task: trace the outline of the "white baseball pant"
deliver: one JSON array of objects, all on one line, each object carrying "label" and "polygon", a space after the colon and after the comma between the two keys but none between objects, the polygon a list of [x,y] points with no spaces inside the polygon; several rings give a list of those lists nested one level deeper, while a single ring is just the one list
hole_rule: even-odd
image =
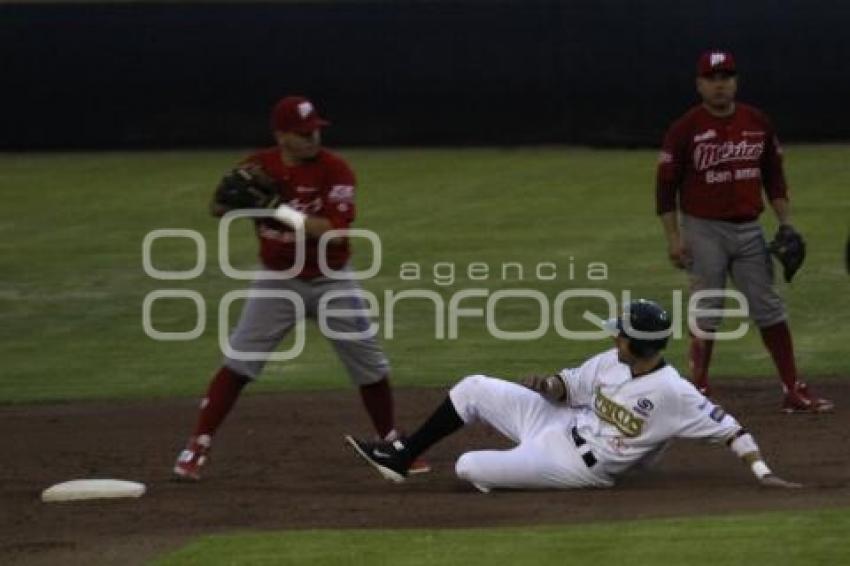
[{"label": "white baseball pant", "polygon": [[468,452],[462,455],[456,463],[456,474],[462,479],[470,482],[483,491],[496,488],[531,489],[564,489],[613,486],[613,480],[598,469],[599,464],[590,469],[583,459],[570,433],[576,419],[574,411],[568,407],[551,403],[535,392],[515,383],[482,375],[473,375],[465,378],[451,389],[449,395],[461,419],[467,424],[480,421],[490,424],[518,445],[508,450],[487,450]]}]

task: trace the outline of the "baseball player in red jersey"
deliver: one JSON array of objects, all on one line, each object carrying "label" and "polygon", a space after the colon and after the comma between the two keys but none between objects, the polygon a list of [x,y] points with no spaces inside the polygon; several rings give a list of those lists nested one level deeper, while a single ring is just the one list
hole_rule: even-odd
[{"label": "baseball player in red jersey", "polygon": [[[363,309],[357,294],[361,290],[354,279],[325,277],[319,268],[318,238],[328,230],[348,228],[355,218],[355,176],[348,164],[339,156],[321,147],[321,128],[329,124],[319,116],[309,99],[291,95],[280,100],[272,111],[271,126],[278,145],[253,153],[239,167],[273,180],[277,202],[283,203],[275,209],[274,218],[263,218],[255,221],[264,276],[292,268],[296,260],[296,229],[303,230],[306,237],[305,261],[301,272],[289,279],[258,277],[252,284],[253,291],[294,293],[301,299],[306,316],[315,317],[322,297],[334,293],[328,304],[334,309],[325,312],[328,328],[336,333],[356,334],[368,328],[369,322],[364,317],[339,312]],[[181,478],[199,480],[202,466],[207,463],[213,435],[234,405],[244,386],[259,376],[266,362],[253,356],[225,355],[224,363],[214,376],[202,401],[197,423],[185,449],[179,455],[173,470]],[[334,339],[332,344],[352,380],[358,387],[367,412],[379,436],[391,440],[399,437],[394,427],[394,408],[387,358],[374,338]],[[284,299],[253,296],[247,299],[239,321],[229,340],[231,351],[269,354],[275,349],[298,320],[294,303]],[[338,237],[330,240],[325,256],[328,267],[338,273],[347,271],[350,252],[348,238]],[[222,216],[229,209],[214,198],[212,209],[213,216]],[[427,471],[427,465],[420,461],[416,471]]]},{"label": "baseball player in red jersey", "polygon": [[[749,311],[778,370],[785,395],[781,410],[788,412],[828,412],[834,408],[830,401],[816,397],[798,378],[785,306],[773,286],[773,266],[758,219],[763,209],[763,190],[781,225],[791,225],[788,196],[782,163],[782,151],[772,125],[764,113],[753,107],[735,101],[737,86],[736,64],[731,53],[723,50],[703,53],[698,62],[696,86],[703,101],[673,123],[665,135],[658,165],[656,197],[657,207],[667,238],[669,258],[676,268],[688,269],[692,291],[725,288],[727,272],[749,303]],[[708,372],[714,341],[692,336],[689,355],[693,381],[704,392],[709,389]],[[709,334],[717,330],[720,318],[702,318],[699,328]],[[698,307],[708,309],[722,308],[723,298],[701,300]]]}]

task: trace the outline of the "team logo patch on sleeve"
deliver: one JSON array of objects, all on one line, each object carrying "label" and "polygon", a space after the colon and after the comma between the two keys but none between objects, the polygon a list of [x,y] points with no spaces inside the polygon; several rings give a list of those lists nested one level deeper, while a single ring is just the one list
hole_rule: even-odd
[{"label": "team logo patch on sleeve", "polygon": [[634,412],[644,417],[649,417],[650,411],[654,408],[654,404],[649,399],[645,398],[640,398],[637,402],[633,408]]},{"label": "team logo patch on sleeve", "polygon": [[719,423],[722,421],[726,414],[723,408],[719,406],[714,406],[709,415],[711,419]]},{"label": "team logo patch on sleeve", "polygon": [[353,200],[354,192],[354,185],[333,185],[328,195],[328,200],[334,202],[349,202]]}]

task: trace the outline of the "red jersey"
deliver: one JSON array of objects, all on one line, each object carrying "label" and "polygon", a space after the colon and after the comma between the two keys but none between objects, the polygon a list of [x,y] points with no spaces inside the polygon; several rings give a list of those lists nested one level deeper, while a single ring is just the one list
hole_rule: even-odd
[{"label": "red jersey", "polygon": [[658,215],[675,210],[679,198],[679,206],[684,213],[697,217],[738,222],[755,220],[763,210],[762,187],[770,200],[788,197],[782,164],[782,152],[773,128],[766,116],[756,108],[737,102],[734,113],[727,117],[715,117],[701,105],[693,108],[675,122],[666,133],[659,159],[657,174],[656,202]]},{"label": "red jersey", "polygon": [[[335,229],[347,229],[355,218],[354,192],[356,183],[354,174],[344,159],[322,148],[315,158],[291,167],[282,162],[279,148],[273,147],[258,152],[245,159],[243,163],[255,163],[261,166],[265,172],[276,180],[280,187],[281,203],[307,214],[327,218]],[[274,270],[286,270],[295,263],[295,235],[293,229],[271,218],[256,220],[256,231],[260,244],[260,257],[266,268]],[[326,262],[331,269],[338,270],[346,264],[350,256],[349,238],[344,238],[326,246]],[[321,275],[318,263],[318,239],[307,237],[304,268],[297,277],[308,279]]]}]

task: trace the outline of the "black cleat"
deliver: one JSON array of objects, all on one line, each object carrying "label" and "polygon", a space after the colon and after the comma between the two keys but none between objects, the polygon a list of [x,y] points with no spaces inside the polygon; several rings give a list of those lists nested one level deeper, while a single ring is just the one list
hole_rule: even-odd
[{"label": "black cleat", "polygon": [[[426,459],[421,456],[419,456],[410,463],[407,470],[407,475],[412,475],[428,473],[432,471],[431,465]],[[382,439],[385,442],[392,442],[398,439],[405,443],[405,438],[396,430],[394,429]]]},{"label": "black cleat", "polygon": [[377,442],[368,442],[359,440],[347,434],[345,439],[357,452],[363,458],[376,469],[385,478],[397,483],[404,482],[409,470],[410,465],[408,459],[400,452],[404,450],[404,444],[399,439],[392,442],[381,441]]}]

